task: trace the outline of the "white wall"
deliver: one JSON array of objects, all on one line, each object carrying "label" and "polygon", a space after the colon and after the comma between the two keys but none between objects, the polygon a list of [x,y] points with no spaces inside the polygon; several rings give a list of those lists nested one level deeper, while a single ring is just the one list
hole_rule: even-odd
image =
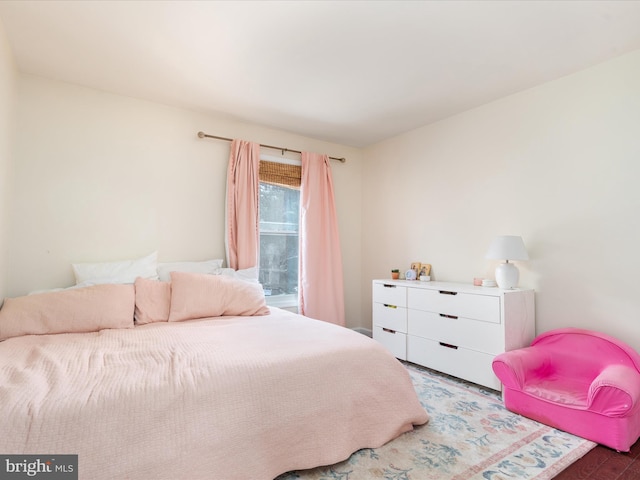
[{"label": "white wall", "polygon": [[[9,266],[11,282],[8,288],[9,295],[20,295],[33,290],[73,284],[71,263],[87,261],[106,261],[138,257],[157,249],[161,261],[200,260],[224,257],[224,202],[229,142],[197,138],[197,131],[233,138],[241,138],[262,143],[347,157],[347,163],[332,162],[343,252],[347,319],[350,327],[362,324],[360,292],[360,223],[353,221],[361,212],[361,152],[357,149],[322,142],[259,126],[240,123],[228,119],[111,94],[29,75],[20,75],[18,85],[16,153],[12,218],[9,236],[10,256]],[[280,155],[271,149],[268,154]]]},{"label": "white wall", "polygon": [[483,258],[495,234],[523,235],[531,260],[518,263],[521,274],[520,285],[536,289],[537,332],[568,326],[597,329],[619,337],[640,350],[640,299],[638,281],[640,234],[640,50],[595,67],[382,142],[364,150],[363,189],[363,310],[370,319],[371,278],[387,278],[392,267],[407,269],[412,260],[433,263],[433,274],[437,280],[471,282],[474,276],[492,276],[495,264]]},{"label": "white wall", "polygon": [[8,280],[7,263],[8,255],[7,244],[8,218],[10,206],[10,185],[9,180],[11,173],[15,92],[15,84],[17,73],[2,21],[0,21],[0,303],[8,291]]},{"label": "white wall", "polygon": [[[532,260],[520,263],[521,285],[536,288],[537,332],[564,326],[595,328],[620,337],[640,349],[637,325],[640,303],[635,284],[640,230],[636,221],[640,198],[637,187],[640,167],[640,52],[635,52],[587,70],[382,142],[362,151],[215,116],[161,105],[26,75],[17,75],[4,37],[0,35],[0,102],[9,106],[16,99],[16,121],[11,123],[10,107],[0,112],[0,169],[5,183],[11,174],[11,221],[0,220],[0,246],[8,246],[8,255],[0,256],[0,268],[8,281],[0,281],[0,294],[17,295],[38,289],[72,284],[71,263],[138,257],[158,248],[162,260],[196,260],[224,256],[224,182],[229,143],[195,137],[197,131],[348,157],[347,164],[332,163],[343,247],[348,326],[370,326],[370,280],[387,276],[391,267],[406,269],[413,260],[433,263],[435,279],[468,282],[476,275],[491,275],[495,264],[483,258],[494,234],[520,234],[525,240]],[[0,199],[4,211],[8,206],[6,184]]]}]

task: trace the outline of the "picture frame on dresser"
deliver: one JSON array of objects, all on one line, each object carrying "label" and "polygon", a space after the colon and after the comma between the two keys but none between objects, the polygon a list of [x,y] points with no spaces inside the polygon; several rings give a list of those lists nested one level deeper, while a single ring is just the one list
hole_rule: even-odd
[{"label": "picture frame on dresser", "polygon": [[414,271],[416,275],[416,278],[418,278],[420,273],[421,265],[423,265],[419,262],[412,262],[410,266],[410,269]]},{"label": "picture frame on dresser", "polygon": [[429,276],[431,272],[431,266],[430,264],[422,263],[420,266],[418,278],[421,276]]},{"label": "picture frame on dresser", "polygon": [[496,355],[506,351],[529,346],[535,335],[535,318],[534,291],[530,289],[503,290],[496,288],[479,287],[469,284],[445,282],[414,282],[398,280],[372,280],[372,322],[373,338],[378,341],[399,359],[418,364],[496,390],[501,390],[501,384],[491,368],[491,364]]}]

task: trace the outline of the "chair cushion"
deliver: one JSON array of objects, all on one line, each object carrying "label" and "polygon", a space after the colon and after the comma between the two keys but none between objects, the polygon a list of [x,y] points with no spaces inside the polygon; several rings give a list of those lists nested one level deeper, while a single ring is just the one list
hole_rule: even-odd
[{"label": "chair cushion", "polygon": [[529,394],[554,403],[586,409],[588,406],[588,394],[590,382],[580,379],[572,379],[564,377],[557,377],[555,378],[549,378],[525,385],[523,391]]}]

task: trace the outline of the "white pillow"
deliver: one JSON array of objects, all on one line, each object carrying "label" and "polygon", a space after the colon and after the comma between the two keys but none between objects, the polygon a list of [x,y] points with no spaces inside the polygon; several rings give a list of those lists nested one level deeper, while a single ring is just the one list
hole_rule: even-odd
[{"label": "white pillow", "polygon": [[137,277],[152,279],[157,279],[157,252],[153,252],[147,256],[137,259],[112,262],[72,264],[73,269],[76,281],[76,284],[104,284],[108,283],[115,284],[133,284]]},{"label": "white pillow", "polygon": [[259,272],[257,267],[250,267],[250,268],[238,270],[237,271],[231,268],[224,268],[220,269],[219,274],[252,283],[258,283],[258,278]]},{"label": "white pillow", "polygon": [[218,274],[223,262],[223,259],[215,259],[211,260],[198,262],[182,262],[162,263],[158,264],[157,271],[160,281],[171,281],[170,273],[175,271],[182,272],[208,274]]},{"label": "white pillow", "polygon": [[82,288],[95,285],[97,283],[91,282],[84,282],[68,287],[63,287],[48,289],[44,289],[31,291],[26,295],[31,295],[43,293],[52,293],[69,290],[73,289]]}]

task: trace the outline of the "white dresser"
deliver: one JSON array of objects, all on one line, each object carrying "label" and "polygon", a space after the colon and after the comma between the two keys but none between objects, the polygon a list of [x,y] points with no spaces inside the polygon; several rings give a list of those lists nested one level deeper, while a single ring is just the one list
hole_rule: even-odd
[{"label": "white dresser", "polygon": [[415,363],[497,390],[501,388],[500,382],[493,373],[491,366],[494,357],[501,352],[529,346],[535,335],[534,291],[527,289],[503,290],[497,288],[481,287],[458,283],[393,280],[373,280],[373,337],[389,349],[397,358]]}]

